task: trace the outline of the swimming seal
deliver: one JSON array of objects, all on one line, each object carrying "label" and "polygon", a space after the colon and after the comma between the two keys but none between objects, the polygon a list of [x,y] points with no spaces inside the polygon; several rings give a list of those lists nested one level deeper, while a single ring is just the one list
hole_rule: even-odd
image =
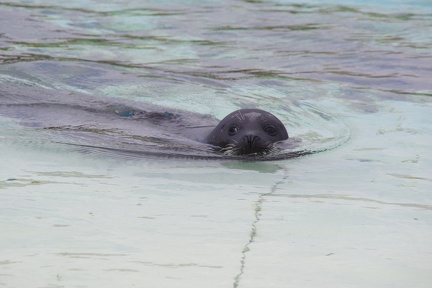
[{"label": "swimming seal", "polygon": [[220,121],[212,116],[178,109],[171,109],[167,111],[162,107],[146,103],[126,100],[107,98],[75,92],[71,95],[68,91],[54,90],[49,90],[41,86],[17,85],[0,85],[0,115],[17,119],[21,125],[34,128],[41,128],[46,131],[48,135],[56,137],[61,136],[57,142],[85,147],[96,147],[129,151],[136,151],[156,155],[175,155],[183,153],[188,156],[202,155],[207,158],[210,152],[218,152],[216,157],[244,155],[262,155],[275,149],[274,143],[288,139],[288,133],[280,120],[270,113],[259,109],[243,109],[232,112]]},{"label": "swimming seal", "polygon": [[284,125],[277,117],[270,113],[260,109],[240,109],[229,114],[223,119],[219,123],[210,133],[206,138],[204,142],[221,148],[220,151],[230,155],[262,154],[270,151],[273,147],[273,143],[285,140],[289,138],[288,134]]}]

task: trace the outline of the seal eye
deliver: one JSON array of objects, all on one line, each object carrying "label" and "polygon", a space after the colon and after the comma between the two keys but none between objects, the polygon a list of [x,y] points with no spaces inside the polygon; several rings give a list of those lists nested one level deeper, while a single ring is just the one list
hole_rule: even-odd
[{"label": "seal eye", "polygon": [[264,131],[271,136],[275,136],[277,134],[277,130],[271,125],[266,125],[268,126],[264,127]]},{"label": "seal eye", "polygon": [[231,136],[235,135],[239,130],[239,128],[235,125],[234,125],[230,127],[228,131],[228,134]]}]

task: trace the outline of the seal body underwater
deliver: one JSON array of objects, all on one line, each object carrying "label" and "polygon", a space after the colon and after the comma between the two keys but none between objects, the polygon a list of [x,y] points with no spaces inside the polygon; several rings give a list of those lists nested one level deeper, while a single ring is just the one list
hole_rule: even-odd
[{"label": "seal body underwater", "polygon": [[233,155],[262,154],[271,151],[274,143],[288,139],[289,137],[285,127],[281,121],[274,115],[266,111],[259,109],[240,109],[229,114],[223,119],[219,123],[204,140],[204,142],[221,148],[220,150],[226,154]]},{"label": "seal body underwater", "polygon": [[105,148],[132,149],[145,152],[149,150],[168,154],[170,149],[179,149],[191,155],[196,152],[207,155],[210,149],[195,144],[208,144],[214,150],[228,156],[264,154],[274,149],[274,143],[288,139],[288,134],[283,124],[277,117],[270,113],[259,109],[240,109],[229,114],[220,121],[209,115],[175,109],[171,109],[167,113],[164,107],[138,102],[121,99],[110,99],[76,92],[71,95],[68,91],[56,90],[51,90],[38,86],[30,86],[0,85],[0,115],[16,119],[24,126],[36,128],[51,132],[55,135],[61,135],[61,143],[92,146]]}]

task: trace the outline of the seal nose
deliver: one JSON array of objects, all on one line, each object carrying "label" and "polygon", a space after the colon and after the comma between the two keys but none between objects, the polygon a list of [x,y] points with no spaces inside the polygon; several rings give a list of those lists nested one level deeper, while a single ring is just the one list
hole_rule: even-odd
[{"label": "seal nose", "polygon": [[252,148],[257,145],[257,144],[261,139],[260,137],[252,134],[253,135],[245,135],[243,138],[244,143],[245,143],[248,148]]}]

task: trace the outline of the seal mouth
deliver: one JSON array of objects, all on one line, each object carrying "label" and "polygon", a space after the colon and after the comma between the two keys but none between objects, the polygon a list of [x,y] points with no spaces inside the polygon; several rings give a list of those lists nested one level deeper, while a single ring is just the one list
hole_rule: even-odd
[{"label": "seal mouth", "polygon": [[228,146],[226,147],[221,149],[222,153],[228,156],[240,156],[244,155],[251,156],[255,155],[260,156],[265,155],[270,153],[273,149],[268,147],[260,149],[249,149],[242,147],[236,147]]},{"label": "seal mouth", "polygon": [[273,146],[272,143],[259,143],[259,137],[257,137],[249,139],[249,141],[244,141],[241,146],[237,143],[230,143],[220,150],[223,154],[232,156],[251,155],[264,155],[269,153],[273,150]]}]

